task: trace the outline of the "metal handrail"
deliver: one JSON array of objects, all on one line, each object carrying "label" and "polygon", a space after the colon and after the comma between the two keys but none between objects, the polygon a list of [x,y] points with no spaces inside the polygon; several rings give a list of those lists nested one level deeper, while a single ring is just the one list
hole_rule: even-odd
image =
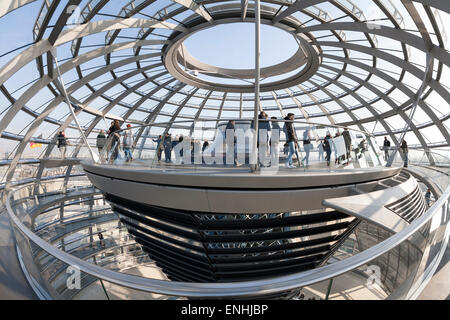
[{"label": "metal handrail", "polygon": [[[11,203],[14,191],[10,192],[7,198],[6,206],[9,217],[16,227],[33,242],[51,255],[69,265],[76,266],[82,271],[102,280],[126,287],[146,292],[156,293],[165,295],[187,297],[243,297],[282,292],[302,287],[330,279],[366,264],[391,250],[410,237],[427,223],[441,210],[448,210],[448,203],[450,196],[450,185],[442,195],[427,212],[401,231],[378,244],[351,257],[341,261],[315,269],[283,276],[260,280],[226,283],[201,283],[175,282],[145,278],[105,269],[80,259],[60,250],[43,240],[24,225],[14,213]],[[449,233],[448,220],[443,243],[443,247],[447,245]]]}]

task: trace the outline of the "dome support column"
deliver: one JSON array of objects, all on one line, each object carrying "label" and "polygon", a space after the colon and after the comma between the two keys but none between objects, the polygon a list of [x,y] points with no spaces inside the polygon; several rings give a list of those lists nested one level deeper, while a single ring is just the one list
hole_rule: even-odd
[{"label": "dome support column", "polygon": [[251,171],[254,172],[258,170],[258,153],[257,149],[258,143],[258,114],[260,103],[260,22],[261,24],[260,15],[260,0],[255,0],[255,90],[254,123],[254,132],[253,143],[252,156],[250,159],[250,163]]}]

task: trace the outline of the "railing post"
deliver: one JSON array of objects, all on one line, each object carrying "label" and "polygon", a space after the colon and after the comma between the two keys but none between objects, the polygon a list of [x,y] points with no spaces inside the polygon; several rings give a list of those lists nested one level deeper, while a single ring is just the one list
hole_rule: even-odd
[{"label": "railing post", "polygon": [[253,148],[252,152],[253,156],[249,158],[252,159],[256,162],[254,164],[250,163],[251,172],[255,172],[258,168],[258,152],[257,148],[258,144],[258,114],[260,102],[259,96],[260,94],[260,0],[255,0],[255,90],[254,121],[254,127]]},{"label": "railing post", "polygon": [[333,278],[331,278],[328,285],[327,292],[325,298],[325,300],[329,300],[329,295],[331,291],[333,280]]}]

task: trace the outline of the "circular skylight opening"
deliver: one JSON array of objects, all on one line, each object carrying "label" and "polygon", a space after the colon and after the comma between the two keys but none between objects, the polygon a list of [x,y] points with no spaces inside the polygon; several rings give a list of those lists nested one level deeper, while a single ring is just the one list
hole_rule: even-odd
[{"label": "circular skylight opening", "polygon": [[[199,31],[191,36],[184,42],[184,46],[191,55],[204,63],[222,68],[239,69],[251,69],[255,67],[255,27],[253,23],[232,23],[228,24],[223,24]],[[260,63],[262,68],[278,64],[288,59],[294,55],[298,49],[298,44],[292,35],[278,28],[262,24],[261,27],[261,50]]]}]

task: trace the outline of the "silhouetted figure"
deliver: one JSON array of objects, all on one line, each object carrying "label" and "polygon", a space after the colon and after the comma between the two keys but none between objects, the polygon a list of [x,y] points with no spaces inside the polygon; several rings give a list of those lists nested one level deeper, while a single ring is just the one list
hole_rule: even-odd
[{"label": "silhouetted figure", "polygon": [[171,161],[171,159],[172,143],[170,134],[166,133],[165,137],[164,138],[164,145],[165,161],[166,163],[170,163]]},{"label": "silhouetted figure", "polygon": [[351,142],[351,138],[350,133],[348,129],[349,128],[345,128],[342,134],[342,135],[344,139],[346,150],[346,158],[349,162],[350,158]]},{"label": "silhouetted figure", "polygon": [[[292,122],[285,122],[284,129],[286,137],[286,140],[289,146],[289,154],[287,159],[286,166],[288,168],[295,168],[295,167],[292,162],[292,159],[295,152],[296,154],[296,147],[295,149],[298,140],[297,137],[294,126]],[[294,114],[290,112],[285,119],[286,120],[294,121]],[[298,158],[298,153],[297,156]]]},{"label": "silhouetted figure", "polygon": [[400,148],[403,154],[404,159],[404,167],[407,168],[408,166],[408,147],[407,142],[403,139],[402,143],[401,144]]},{"label": "silhouetted figure", "polygon": [[431,192],[430,188],[428,188],[426,193],[425,194],[425,199],[428,207],[432,206],[431,205]]},{"label": "silhouetted figure", "polygon": [[164,148],[162,141],[162,135],[159,135],[158,139],[153,139],[152,138],[153,142],[157,143],[157,156],[159,162],[161,160],[162,152]]},{"label": "silhouetted figure", "polygon": [[120,131],[121,128],[118,120],[114,120],[111,125],[111,126],[108,131],[108,138],[112,137],[111,146],[112,150],[112,155],[110,161],[111,163],[115,161],[118,157],[119,153],[120,141],[120,134],[116,131]]},{"label": "silhouetted figure", "polygon": [[385,157],[385,161],[388,161],[389,157],[389,149],[391,145],[391,142],[386,138],[388,137],[384,137],[383,150],[384,148]]},{"label": "silhouetted figure", "polygon": [[99,238],[101,248],[105,248],[105,243],[103,235],[100,231],[98,234],[98,238]]},{"label": "silhouetted figure", "polygon": [[331,148],[333,147],[331,146],[332,142],[331,134],[328,132],[324,140],[323,144],[326,155],[325,159],[327,163],[327,166],[330,166]]},{"label": "silhouetted figure", "polygon": [[60,131],[58,135],[57,136],[57,146],[61,154],[61,158],[64,159],[65,159],[66,152],[67,140],[64,131]]}]

